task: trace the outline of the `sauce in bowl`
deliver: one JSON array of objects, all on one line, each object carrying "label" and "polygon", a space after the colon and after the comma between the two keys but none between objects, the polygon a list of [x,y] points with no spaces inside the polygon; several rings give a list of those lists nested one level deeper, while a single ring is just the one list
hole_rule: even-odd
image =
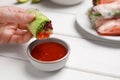
[{"label": "sauce in bowl", "polygon": [[31,56],[38,60],[43,61],[53,61],[58,60],[62,58],[66,55],[68,51],[67,50],[64,46],[59,43],[55,42],[44,42],[46,43],[41,43],[37,45],[33,48],[31,52]]}]

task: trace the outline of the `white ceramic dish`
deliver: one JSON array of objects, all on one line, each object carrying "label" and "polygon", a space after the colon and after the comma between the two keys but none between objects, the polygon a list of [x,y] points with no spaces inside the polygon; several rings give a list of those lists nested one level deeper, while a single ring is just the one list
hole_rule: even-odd
[{"label": "white ceramic dish", "polygon": [[[78,13],[76,16],[76,20],[80,28],[84,29],[87,33],[88,31],[88,33],[100,38],[101,39],[103,39],[115,41],[120,41],[120,36],[103,36],[98,34],[94,28],[93,30],[93,27],[90,22],[88,15],[87,14],[86,15],[87,11],[84,12],[86,13]],[[89,9],[85,9],[87,10]],[[89,8],[90,8],[90,7],[89,6]]]},{"label": "white ceramic dish", "polygon": [[[32,65],[40,70],[45,71],[53,71],[63,68],[66,63],[70,52],[70,48],[68,44],[64,41],[60,39],[56,38],[48,38],[50,39],[40,40],[36,40],[31,43],[28,47],[27,52],[27,56],[30,61]],[[52,61],[42,61],[38,60],[31,56],[31,51],[37,44],[44,43],[45,42],[56,42],[62,44],[68,51],[66,55],[62,58],[58,60]]]},{"label": "white ceramic dish", "polygon": [[84,0],[50,0],[53,2],[57,4],[64,5],[73,5],[78,4]]}]

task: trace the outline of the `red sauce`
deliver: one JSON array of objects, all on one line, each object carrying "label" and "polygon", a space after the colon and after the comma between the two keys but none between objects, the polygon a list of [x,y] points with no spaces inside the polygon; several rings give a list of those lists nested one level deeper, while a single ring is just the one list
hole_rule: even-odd
[{"label": "red sauce", "polygon": [[32,49],[34,50],[31,51],[32,58],[33,57],[38,60],[45,61],[54,61],[59,59],[63,57],[67,54],[67,49],[62,45],[58,43],[54,42],[45,42],[47,43],[37,44],[39,45],[35,46],[36,47]]}]

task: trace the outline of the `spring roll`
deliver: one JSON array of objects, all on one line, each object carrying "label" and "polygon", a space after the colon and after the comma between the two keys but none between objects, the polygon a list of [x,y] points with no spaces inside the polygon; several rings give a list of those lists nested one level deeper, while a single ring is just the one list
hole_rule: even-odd
[{"label": "spring roll", "polygon": [[[96,3],[99,2],[103,2],[103,3],[95,5],[89,10],[89,14],[88,15],[92,24],[97,32],[99,32],[97,33],[101,35],[114,36],[120,36],[120,0],[110,0],[110,1],[108,0],[93,0],[94,2],[96,1]],[[108,1],[110,2],[107,2]]]},{"label": "spring roll", "polygon": [[28,26],[28,28],[35,38],[36,37],[38,39],[42,39],[47,38],[51,35],[53,30],[51,22],[51,20],[46,16],[37,10],[29,10],[30,15],[31,14],[35,14],[35,16],[36,16],[34,21],[31,22]]},{"label": "spring roll", "polygon": [[101,4],[106,4],[111,3],[116,1],[118,0],[93,0],[92,2],[94,6]]}]

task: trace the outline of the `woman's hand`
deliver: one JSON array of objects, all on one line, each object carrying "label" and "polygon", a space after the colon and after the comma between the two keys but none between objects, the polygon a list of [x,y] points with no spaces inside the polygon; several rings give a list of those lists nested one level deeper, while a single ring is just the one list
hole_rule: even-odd
[{"label": "woman's hand", "polygon": [[28,15],[27,10],[11,6],[3,6],[5,7],[0,7],[0,44],[11,43],[24,43],[28,41],[32,38],[32,35],[29,31],[27,27],[27,24],[31,22],[33,19],[34,21],[35,16],[33,14],[29,14]]}]

